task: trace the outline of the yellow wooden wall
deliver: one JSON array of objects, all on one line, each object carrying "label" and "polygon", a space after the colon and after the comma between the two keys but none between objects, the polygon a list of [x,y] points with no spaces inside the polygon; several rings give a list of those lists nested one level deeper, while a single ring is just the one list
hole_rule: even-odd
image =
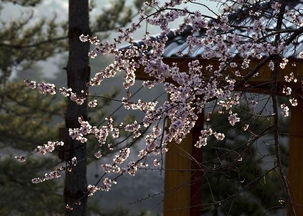
[{"label": "yellow wooden wall", "polygon": [[173,142],[168,145],[169,150],[166,154],[165,165],[165,178],[164,211],[164,216],[189,216],[190,214],[191,176],[191,160],[190,156],[192,151],[192,134],[189,134],[183,141],[180,145]]}]

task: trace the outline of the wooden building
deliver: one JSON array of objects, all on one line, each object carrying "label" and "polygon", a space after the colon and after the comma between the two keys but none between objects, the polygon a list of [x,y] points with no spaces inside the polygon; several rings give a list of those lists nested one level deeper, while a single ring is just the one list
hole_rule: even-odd
[{"label": "wooden building", "polygon": [[[303,104],[302,85],[301,81],[303,77],[303,61],[298,54],[303,51],[303,35],[299,35],[296,39],[294,44],[287,47],[280,57],[282,58],[287,57],[289,61],[285,69],[280,72],[277,79],[278,83],[278,87],[277,92],[272,92],[271,84],[272,78],[272,73],[267,64],[259,68],[259,76],[249,78],[245,85],[237,86],[237,91],[251,92],[265,94],[273,94],[282,95],[282,86],[290,84],[285,82],[284,76],[293,72],[299,81],[292,84],[295,91],[296,97],[299,101],[298,106],[292,108],[289,126],[288,144],[289,146],[289,156],[288,160],[289,164],[288,174],[287,178],[289,183],[294,207],[296,211],[296,215],[303,215]],[[202,155],[202,149],[195,148],[193,144],[199,137],[200,131],[203,127],[204,116],[201,116],[194,129],[181,144],[170,143],[170,149],[166,155],[165,168],[165,189],[164,212],[164,216],[200,216],[201,212],[203,196],[201,192],[201,185],[206,183],[202,181],[203,171],[200,166],[203,160]],[[197,59],[205,66],[210,65],[219,66],[215,56],[209,57],[202,56],[206,47],[196,47],[190,52],[186,39],[191,33],[190,25],[187,30],[175,35],[173,31],[168,35],[168,40],[164,54],[163,53],[164,62],[168,64],[177,63],[180,68],[185,72],[189,62],[193,60]],[[265,53],[262,59],[253,59],[248,69],[241,71],[245,74],[249,73],[250,68],[254,68],[267,57]],[[144,72],[144,67],[136,72],[137,79],[146,80],[151,78]],[[290,1],[289,6],[303,11],[303,1]],[[237,22],[247,26],[253,25],[248,18],[241,18],[233,17]],[[277,20],[264,16],[260,18],[269,26],[273,26]],[[243,61],[236,48],[232,51],[236,61]],[[298,28],[285,19],[283,28]],[[135,44],[140,47],[140,41]],[[200,36],[203,39],[203,30]],[[246,32],[241,30],[242,35]],[[272,38],[267,39],[272,41]]]}]

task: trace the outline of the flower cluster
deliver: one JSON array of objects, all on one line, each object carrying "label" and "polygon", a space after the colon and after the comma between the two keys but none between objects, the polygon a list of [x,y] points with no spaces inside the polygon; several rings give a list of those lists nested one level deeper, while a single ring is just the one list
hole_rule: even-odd
[{"label": "flower cluster", "polygon": [[[86,98],[77,94],[71,91],[73,90],[70,88],[60,87],[62,88],[57,89],[55,85],[51,83],[48,83],[44,82],[38,83],[35,81],[25,80],[25,85],[32,89],[37,89],[40,93],[45,94],[54,95],[58,92],[65,97],[71,98],[69,99],[79,105],[81,105],[85,102]],[[85,91],[81,91],[81,94],[85,93],[83,92]]]},{"label": "flower cluster", "polygon": [[113,162],[116,164],[121,164],[128,158],[130,153],[130,149],[129,148],[125,148],[121,150],[120,150],[119,154],[115,155],[114,159],[113,157]]},{"label": "flower cluster", "polygon": [[73,157],[65,166],[61,166],[54,169],[54,170],[44,174],[44,176],[42,177],[33,178],[32,181],[33,184],[36,184],[44,182],[50,180],[56,179],[61,177],[63,172],[67,171],[70,172],[72,171],[72,168],[76,166],[78,162],[76,157]]},{"label": "flower cluster", "polygon": [[57,145],[58,146],[63,146],[64,144],[64,142],[60,141],[54,141],[56,142],[48,141],[46,144],[42,145],[36,147],[35,151],[43,155],[47,154],[45,153],[50,153],[54,151]]},{"label": "flower cluster", "polygon": [[88,102],[88,106],[91,108],[95,108],[98,104],[96,99],[93,100]]},{"label": "flower cluster", "polygon": [[[297,53],[296,42],[303,33],[303,18],[298,11],[289,7],[285,7],[285,16],[281,17],[289,24],[271,28],[278,25],[278,17],[282,7],[281,3],[267,0],[263,1],[272,16],[266,20],[258,8],[249,1],[241,0],[233,1],[236,7],[227,6],[219,16],[207,15],[198,10],[182,8],[181,4],[193,1],[171,0],[167,1],[149,1],[140,12],[139,21],[124,29],[120,29],[118,34],[112,42],[106,41],[101,43],[96,37],[85,35],[78,37],[82,42],[89,43],[93,46],[88,55],[93,58],[99,55],[114,55],[114,61],[104,69],[96,73],[88,82],[88,86],[100,86],[104,80],[115,76],[119,73],[123,73],[123,87],[128,95],[121,99],[121,107],[128,111],[140,112],[143,116],[142,120],[137,120],[130,123],[116,122],[110,117],[106,119],[98,126],[93,126],[86,119],[78,118],[79,128],[69,128],[69,134],[71,138],[85,144],[89,135],[97,139],[100,148],[108,142],[108,137],[112,137],[119,145],[120,151],[112,157],[112,162],[101,163],[105,175],[114,175],[119,176],[125,173],[134,176],[139,168],[148,166],[142,162],[151,155],[156,156],[162,152],[166,152],[168,144],[173,141],[179,143],[191,132],[207,107],[212,106],[212,111],[227,115],[227,120],[231,126],[240,125],[244,132],[248,130],[249,124],[239,117],[234,108],[240,104],[243,99],[242,94],[236,91],[253,91],[259,86],[254,84],[265,77],[270,77],[265,84],[270,86],[271,91],[281,93],[280,85],[281,81],[283,86],[282,93],[288,97],[291,106],[298,106],[298,101],[294,94],[296,90],[291,87],[300,83],[298,74],[294,72],[284,74],[287,69],[292,69],[297,66],[291,63],[289,56],[295,55],[303,59],[303,53]],[[153,88],[162,85],[168,97],[162,104],[156,100],[146,101],[139,99],[133,100],[130,93],[136,81],[136,73],[139,69],[150,79],[144,82],[142,87]],[[26,81],[27,86],[44,94],[53,95],[57,92],[82,106],[87,98],[86,92],[76,93],[71,89],[62,87],[58,91],[53,84],[43,82],[38,84],[34,81]],[[211,128],[202,129],[198,141],[194,144],[197,149],[207,145],[209,138],[213,138],[219,141],[225,140],[225,134]],[[135,42],[132,36],[141,26],[143,22],[159,27],[160,31],[158,35],[153,37],[148,32],[139,43]],[[89,185],[87,189],[89,195],[93,195],[97,190],[108,191],[117,180],[113,178],[103,177],[103,185]],[[131,152],[130,144],[142,136],[146,145],[139,150],[136,160],[129,161],[129,156]],[[178,62],[169,62],[164,56],[170,56],[170,50],[166,50],[167,46],[179,46],[184,48],[171,55],[183,60]],[[37,147],[37,151],[43,154],[53,151],[60,142],[51,142]],[[35,183],[60,176],[57,170],[42,178],[34,179]],[[289,116],[290,109],[287,104],[281,104],[280,108],[283,116]],[[184,21],[175,31],[169,29],[170,24],[180,19]],[[239,8],[247,11],[247,18],[239,17],[235,8]],[[88,107],[97,107],[97,99],[88,102]],[[94,155],[96,159],[101,158],[103,153],[100,149]],[[159,166],[160,162],[157,158],[153,160],[153,166]],[[121,131],[126,132],[128,139],[121,138]],[[280,80],[279,75],[283,75],[277,88],[276,74]],[[251,99],[252,106],[256,106],[259,101]],[[208,113],[206,120],[211,121],[213,116]],[[130,45],[119,49],[125,42]],[[150,7],[154,12],[147,12]],[[175,42],[170,38],[176,38]],[[159,125],[163,124],[163,130]],[[193,56],[198,58],[187,58]],[[128,144],[126,140],[131,140]]]},{"label": "flower cluster", "polygon": [[240,119],[237,115],[239,114],[235,113],[231,113],[233,114],[229,115],[228,120],[230,124],[230,125],[234,126],[237,122],[240,122]]},{"label": "flower cluster", "polygon": [[37,89],[40,93],[44,94],[55,95],[56,93],[56,88],[54,84],[43,82],[37,84],[35,81],[24,80],[26,81],[24,81],[27,86],[32,89]]},{"label": "flower cluster", "polygon": [[283,115],[281,116],[288,117],[289,115],[289,107],[287,105],[283,104],[280,105],[280,106],[282,110],[281,114]]},{"label": "flower cluster", "polygon": [[117,184],[117,182],[116,181],[109,178],[104,178],[103,183],[103,185],[99,187],[99,186],[92,185],[88,185],[87,189],[88,195],[89,196],[93,196],[95,192],[100,191],[109,191],[111,188],[113,184]]},{"label": "flower cluster", "polygon": [[210,128],[202,130],[201,131],[201,135],[200,135],[198,140],[195,144],[194,146],[198,148],[200,148],[206,146],[208,142],[208,138],[213,135],[218,141],[221,141],[225,139],[225,134],[223,133],[221,133],[214,131]]}]

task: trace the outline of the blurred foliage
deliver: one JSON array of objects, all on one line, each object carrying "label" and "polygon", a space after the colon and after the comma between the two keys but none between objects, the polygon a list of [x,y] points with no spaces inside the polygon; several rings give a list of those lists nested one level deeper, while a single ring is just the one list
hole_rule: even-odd
[{"label": "blurred foliage", "polygon": [[43,0],[2,0],[3,3],[9,3],[16,4],[24,6],[35,6]]},{"label": "blurred foliage", "polygon": [[[32,64],[40,60],[44,60],[57,54],[64,53],[67,49],[67,22],[58,23],[55,16],[51,18],[41,18],[33,23],[34,11],[25,13],[20,13],[20,17],[16,20],[8,22],[4,20],[0,24],[1,29],[0,34],[0,83],[7,81],[15,70],[21,71],[26,69],[31,68]],[[91,30],[93,34],[100,33],[105,33],[98,36],[104,39],[109,36],[110,31],[115,30],[128,24],[131,20],[138,13],[139,7],[145,2],[140,0],[135,0],[130,4],[127,5],[125,0],[111,0],[109,4],[101,10],[101,13],[91,23]],[[41,0],[22,0],[10,1],[6,0],[0,2],[0,15],[1,15],[6,3],[12,3],[20,6],[24,8],[30,9],[44,1]],[[93,7],[97,5],[92,0],[90,3],[90,9],[93,10]]]},{"label": "blurred foliage", "polygon": [[[47,96],[39,94],[39,93],[28,88],[21,82],[9,82],[2,85],[0,89],[0,98],[1,102],[0,107],[1,110],[0,115],[0,122],[6,122],[6,124],[0,124],[0,148],[9,147],[18,149],[24,151],[31,151],[35,146],[40,145],[45,141],[57,139],[58,127],[63,126],[62,119],[64,112],[65,103],[61,100],[56,102],[56,97]],[[55,116],[56,117],[61,120],[60,123],[54,121]]]},{"label": "blurred foliage", "polygon": [[[40,18],[35,16],[34,9],[44,0],[2,0],[0,4],[0,15],[2,15],[7,4],[13,4],[16,8],[16,12],[20,14],[14,19],[8,21],[4,19],[0,21],[0,143],[0,198],[0,215],[10,216],[63,215],[65,210],[62,195],[63,186],[61,180],[51,181],[35,185],[31,184],[31,179],[42,175],[60,163],[56,151],[45,158],[33,156],[25,163],[19,163],[13,159],[13,155],[28,155],[38,145],[42,145],[49,140],[58,141],[58,129],[64,126],[65,99],[61,97],[54,97],[42,95],[33,90],[26,88],[22,82],[17,80],[28,78],[30,73],[30,79],[43,80],[43,68],[38,66],[37,62],[57,55],[66,53],[68,49],[67,38],[67,22],[58,23],[55,15],[49,18]],[[126,25],[137,12],[136,8],[132,4],[126,5],[125,1],[115,0],[110,3],[91,24],[92,33],[107,32],[101,38],[109,36],[108,32],[119,27]],[[90,199],[88,210],[88,215],[132,215],[126,210],[115,210],[107,213],[103,211],[95,200]],[[100,109],[111,104],[109,99],[98,99],[100,105],[88,115],[93,119],[103,119],[105,115],[104,110]],[[96,142],[90,141],[88,151],[90,155],[96,151]],[[114,91],[105,96],[109,98],[117,96],[118,92]],[[93,10],[95,6],[94,2],[90,0],[90,10]],[[62,72],[58,76],[62,85]],[[136,0],[134,4],[139,7],[140,1]],[[108,151],[104,149],[104,154]],[[143,213],[139,215],[148,215]]]},{"label": "blurred foliage", "polygon": [[0,168],[0,196],[6,199],[0,199],[0,215],[15,215],[13,216],[26,215],[36,216],[45,215],[59,215],[64,207],[60,193],[62,190],[61,185],[55,181],[51,181],[41,184],[32,184],[31,179],[35,176],[40,176],[42,175],[41,171],[47,169],[51,169],[58,161],[51,158],[30,159],[26,164],[20,164],[14,158],[6,157],[1,159]]},{"label": "blurred foliage", "polygon": [[138,12],[141,8],[143,6],[144,0],[135,0],[133,1],[133,5],[128,5],[126,4],[126,0],[110,0],[109,7],[106,7],[102,9],[102,13],[96,18],[96,22],[92,24],[92,32],[98,32],[101,28],[102,30],[103,31],[107,31],[116,30],[121,27],[127,25]]},{"label": "blurred foliage", "polygon": [[[41,19],[35,22],[31,22],[35,13],[31,12],[22,15],[20,14],[19,20],[15,20],[8,22],[3,20],[0,24],[1,29],[0,34],[0,83],[3,83],[7,81],[15,70],[21,71],[30,68],[34,62],[46,59],[58,53],[62,52],[67,49],[66,41],[61,40],[62,34],[66,34],[66,28],[59,24],[57,24],[55,18],[45,19]],[[42,1],[26,1],[15,1],[14,3],[24,7],[33,6]],[[0,3],[0,15],[4,8],[6,1]]]},{"label": "blurred foliage", "polygon": [[117,208],[117,209],[110,210],[106,210],[102,213],[96,215],[101,216],[154,216],[149,212],[147,212],[143,211],[142,213],[142,211],[138,213],[132,213],[130,210],[121,208]]},{"label": "blurred foliage", "polygon": [[[267,215],[277,215],[277,210],[282,210],[285,206],[278,200],[286,200],[286,195],[284,192],[279,176],[274,167],[273,141],[268,139],[272,131],[272,120],[270,116],[266,116],[256,115],[248,106],[239,106],[233,110],[241,119],[241,123],[237,123],[234,127],[230,127],[227,118],[228,114],[214,114],[209,125],[216,131],[224,132],[226,136],[224,142],[219,142],[211,138],[209,143],[204,149],[203,157],[208,170],[204,177],[203,194],[204,214],[213,216],[220,215],[252,215],[256,216]],[[253,138],[268,129],[259,141],[251,142]],[[287,158],[287,149],[281,144],[282,153],[282,157]],[[244,131],[243,127],[245,123],[250,125],[248,130]],[[271,161],[270,167],[266,162],[266,159]]]}]

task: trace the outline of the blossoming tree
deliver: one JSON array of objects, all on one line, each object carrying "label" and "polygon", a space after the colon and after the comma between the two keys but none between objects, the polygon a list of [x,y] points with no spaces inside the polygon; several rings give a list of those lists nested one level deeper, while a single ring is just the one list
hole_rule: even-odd
[{"label": "blossoming tree", "polygon": [[[295,205],[299,199],[287,179],[282,164],[280,149],[279,119],[289,115],[291,107],[300,107],[302,102],[301,89],[302,77],[301,73],[303,53],[303,18],[302,14],[303,4],[301,0],[284,1],[260,0],[251,1],[247,0],[226,1],[222,3],[222,13],[218,14],[201,1],[189,0],[171,0],[167,1],[152,1],[146,2],[140,13],[139,21],[135,22],[126,29],[121,29],[114,41],[101,43],[96,37],[79,33],[79,39],[84,43],[90,43],[93,47],[88,54],[91,58],[101,55],[114,55],[114,62],[91,77],[81,91],[63,87],[60,88],[48,83],[37,83],[33,81],[25,81],[28,86],[45,94],[61,94],[80,106],[85,102],[91,107],[98,106],[97,101],[86,99],[91,95],[85,95],[86,88],[101,85],[107,79],[123,72],[124,79],[123,86],[126,92],[126,97],[113,99],[121,102],[121,109],[133,110],[144,113],[143,119],[128,123],[114,121],[111,116],[101,121],[100,125],[93,125],[83,116],[77,116],[80,127],[69,128],[69,136],[85,145],[88,139],[97,139],[100,146],[108,145],[107,141],[110,136],[118,140],[120,152],[110,161],[102,164],[103,173],[97,183],[88,185],[87,190],[83,192],[83,196],[90,196],[99,191],[109,191],[113,184],[117,183],[120,177],[127,174],[133,176],[137,173],[138,168],[161,165],[161,157],[163,153],[170,152],[170,143],[182,145],[193,130],[199,135],[192,139],[194,148],[200,149],[205,147],[210,139],[224,141],[226,134],[209,126],[213,113],[226,114],[231,128],[240,125],[244,131],[251,132],[246,145],[253,143],[269,131],[273,132],[276,170],[287,195],[283,200],[289,207],[291,215],[300,215],[302,208]],[[246,119],[241,119],[235,108],[245,102],[245,92],[250,92],[268,94],[268,100],[271,107],[270,117],[272,125],[256,135]],[[168,97],[161,105],[156,99],[151,101],[132,100],[136,93],[133,88],[137,78],[145,79],[141,88],[156,88],[162,84]],[[77,158],[73,157],[67,164],[67,167],[60,167],[42,177],[33,178],[33,183],[38,183],[59,177],[65,171],[73,172],[77,164]],[[152,36],[147,31],[141,41],[134,41],[132,35],[143,26],[158,26],[160,30],[158,35]],[[135,160],[128,158],[131,152],[130,143],[144,137],[145,145],[139,151]],[[42,154],[53,151],[57,147],[65,144],[58,141],[37,147],[37,152]],[[190,10],[183,5],[192,4],[211,13],[203,14],[200,9]],[[168,25],[181,19],[181,23],[176,30],[171,30]],[[70,211],[82,203],[81,202],[67,203]],[[285,96],[288,100],[279,105],[277,95]],[[248,102],[248,106],[255,106],[258,100],[254,99]],[[241,152],[234,157],[234,161],[241,161]],[[98,151],[95,155],[96,159],[102,158],[102,152]],[[119,137],[122,130],[130,135],[124,137]],[[149,157],[156,157],[151,164],[147,163]],[[294,171],[290,166],[290,176],[295,176]],[[292,142],[298,144],[298,138],[291,138]],[[201,162],[191,159],[203,169]],[[295,115],[300,115],[299,109],[294,109]],[[202,114],[207,111],[206,117]]]}]

